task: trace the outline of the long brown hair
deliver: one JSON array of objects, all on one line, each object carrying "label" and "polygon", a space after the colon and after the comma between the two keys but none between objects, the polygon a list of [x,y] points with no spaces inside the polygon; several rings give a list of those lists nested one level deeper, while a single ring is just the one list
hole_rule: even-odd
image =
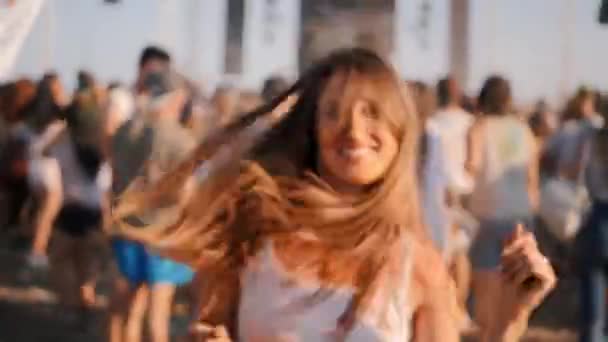
[{"label": "long brown hair", "polygon": [[487,116],[500,116],[510,114],[512,111],[512,96],[510,84],[508,80],[500,76],[495,75],[489,77],[484,83],[480,91],[478,98],[479,107],[482,113]]},{"label": "long brown hair", "polygon": [[[381,278],[392,284],[386,277],[397,276],[402,265],[406,235],[415,235],[424,239],[424,231],[420,225],[420,213],[417,189],[416,160],[419,130],[416,115],[410,100],[404,96],[396,73],[376,54],[368,50],[356,48],[337,51],[320,61],[289,89],[266,105],[247,115],[206,139],[188,160],[167,175],[151,189],[126,191],[113,214],[128,236],[146,241],[171,256],[205,270],[203,275],[210,285],[205,296],[212,298],[216,292],[225,291],[226,283],[217,280],[228,274],[238,272],[263,244],[271,240],[288,268],[322,281],[325,287],[349,285],[358,290],[342,318],[348,321],[365,311]],[[386,108],[384,115],[395,124],[400,150],[384,178],[356,199],[346,199],[321,180],[317,172],[317,116],[320,95],[324,93],[329,80],[337,75],[346,75],[345,86],[349,86],[350,74],[374,82]],[[130,215],[153,211],[180,202],[171,218],[146,229],[135,229],[126,223]],[[297,95],[297,101],[266,134],[261,135],[261,127],[277,118],[275,109],[291,95]],[[191,195],[184,196],[184,183],[192,184],[193,173],[204,179],[192,187]],[[342,91],[332,95],[340,102]]]}]

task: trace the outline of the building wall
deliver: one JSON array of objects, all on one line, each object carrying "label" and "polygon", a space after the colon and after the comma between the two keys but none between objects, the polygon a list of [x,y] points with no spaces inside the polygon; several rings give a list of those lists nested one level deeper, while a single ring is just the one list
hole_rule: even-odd
[{"label": "building wall", "polygon": [[91,70],[103,81],[119,80],[128,84],[134,81],[139,54],[146,45],[157,44],[171,51],[176,67],[201,81],[216,83],[219,77],[218,72],[223,70],[224,57],[226,6],[225,0],[184,0],[176,1],[154,0],[123,0],[117,5],[106,5],[100,0],[80,0],[76,1],[46,0],[46,4],[23,47],[14,70],[14,76],[26,75],[36,77],[47,70],[55,70],[61,75],[68,86],[74,86],[76,71],[82,68]]},{"label": "building wall", "polygon": [[[50,68],[56,69],[71,86],[78,68],[87,68],[97,73],[103,81],[116,80],[131,82],[134,78],[139,51],[148,43],[158,43],[170,48],[179,68],[211,87],[226,78],[224,71],[228,0],[122,0],[120,5],[108,6],[101,0],[46,0],[48,4],[28,38],[20,55],[14,74],[39,75]],[[597,24],[597,16],[600,0],[575,1],[571,0],[469,0],[468,65],[466,89],[473,93],[477,92],[484,78],[493,73],[500,73],[512,80],[517,101],[530,102],[542,97],[555,102],[581,84],[608,89],[605,64],[608,59],[608,27]],[[300,5],[310,6],[309,0],[245,0],[245,13],[242,74],[230,79],[256,89],[267,75],[278,73],[294,76],[298,72],[300,43]],[[433,83],[450,70],[449,55],[450,38],[449,19],[451,0],[395,0],[390,57],[403,77]],[[347,30],[350,24],[346,20],[336,31]]]}]

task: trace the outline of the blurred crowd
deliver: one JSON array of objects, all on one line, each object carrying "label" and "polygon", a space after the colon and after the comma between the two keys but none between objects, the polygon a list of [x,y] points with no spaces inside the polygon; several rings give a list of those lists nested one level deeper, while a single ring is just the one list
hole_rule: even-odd
[{"label": "blurred crowd", "polygon": [[[70,95],[57,74],[47,73],[40,80],[20,79],[0,85],[0,236],[13,248],[24,252],[28,263],[24,272],[33,280],[42,273],[56,279],[56,291],[79,327],[88,324],[85,319],[96,302],[96,285],[108,259],[113,260],[114,278],[107,323],[109,341],[139,341],[144,334],[156,342],[169,341],[171,310],[177,287],[197,282],[189,267],[165,258],[140,245],[117,239],[108,240],[106,232],[111,229],[110,209],[118,194],[133,185],[134,174],[150,160],[155,160],[147,181],[154,181],[184,158],[204,137],[272,99],[289,87],[290,81],[279,77],[269,78],[259,92],[221,85],[208,97],[191,80],[172,69],[170,53],[152,45],[142,51],[134,84],[100,83],[90,71],[78,72],[76,90]],[[562,257],[575,264],[580,283],[581,313],[580,335],[582,341],[598,341],[603,334],[607,285],[608,233],[601,230],[608,218],[608,95],[582,86],[559,110],[540,100],[532,112],[521,112],[514,103],[510,81],[501,76],[490,76],[475,96],[465,95],[456,79],[447,76],[435,84],[406,80],[402,86],[412,97],[421,123],[419,167],[423,213],[430,237],[441,252],[455,282],[461,307],[479,324],[490,315],[501,275],[498,269],[504,239],[519,222],[531,231],[548,230],[565,251]],[[566,210],[573,214],[560,222],[555,221]]]}]

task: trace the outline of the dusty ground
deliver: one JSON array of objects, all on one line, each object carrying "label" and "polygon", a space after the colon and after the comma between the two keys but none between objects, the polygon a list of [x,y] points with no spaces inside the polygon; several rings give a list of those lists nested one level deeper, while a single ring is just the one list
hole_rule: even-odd
[{"label": "dusty ground", "polygon": [[[46,284],[42,283],[37,286],[29,286],[19,281],[19,273],[22,268],[23,261],[19,253],[7,247],[6,243],[0,234],[0,342],[37,342],[44,341],[52,342],[103,341],[103,314],[105,298],[102,285],[101,307],[94,315],[92,323],[84,330],[75,328],[65,312],[57,304],[56,298]],[[568,275],[572,272],[558,260],[558,272],[562,275],[557,289],[543,305],[535,315],[525,341],[532,342],[568,342],[576,340],[573,330],[576,321],[577,311],[575,292],[575,281]],[[183,330],[183,319],[174,321],[174,331],[178,334]],[[560,254],[551,243],[547,243],[545,248],[552,254],[556,255]],[[466,341],[475,341],[474,337]]]}]

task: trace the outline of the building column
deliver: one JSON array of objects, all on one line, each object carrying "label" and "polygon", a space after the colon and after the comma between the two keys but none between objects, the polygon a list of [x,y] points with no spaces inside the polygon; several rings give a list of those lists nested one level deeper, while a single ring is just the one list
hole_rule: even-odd
[{"label": "building column", "polygon": [[196,3],[191,9],[197,13],[192,16],[191,28],[196,35],[193,39],[190,52],[191,64],[196,73],[195,77],[202,83],[203,87],[212,89],[223,79],[226,42],[226,36],[228,21],[228,0],[194,0]]},{"label": "building column", "polygon": [[278,74],[286,76],[292,76],[297,74],[300,30],[300,22],[301,0],[258,0],[245,2],[245,15],[244,22],[242,84],[246,87],[257,88],[261,85],[264,79],[273,74]]},{"label": "building column", "polygon": [[470,64],[469,63],[470,37],[469,33],[470,13],[470,0],[451,0],[450,13],[450,20],[449,55],[449,59],[450,74],[460,83],[462,87],[466,89],[468,80]]}]

